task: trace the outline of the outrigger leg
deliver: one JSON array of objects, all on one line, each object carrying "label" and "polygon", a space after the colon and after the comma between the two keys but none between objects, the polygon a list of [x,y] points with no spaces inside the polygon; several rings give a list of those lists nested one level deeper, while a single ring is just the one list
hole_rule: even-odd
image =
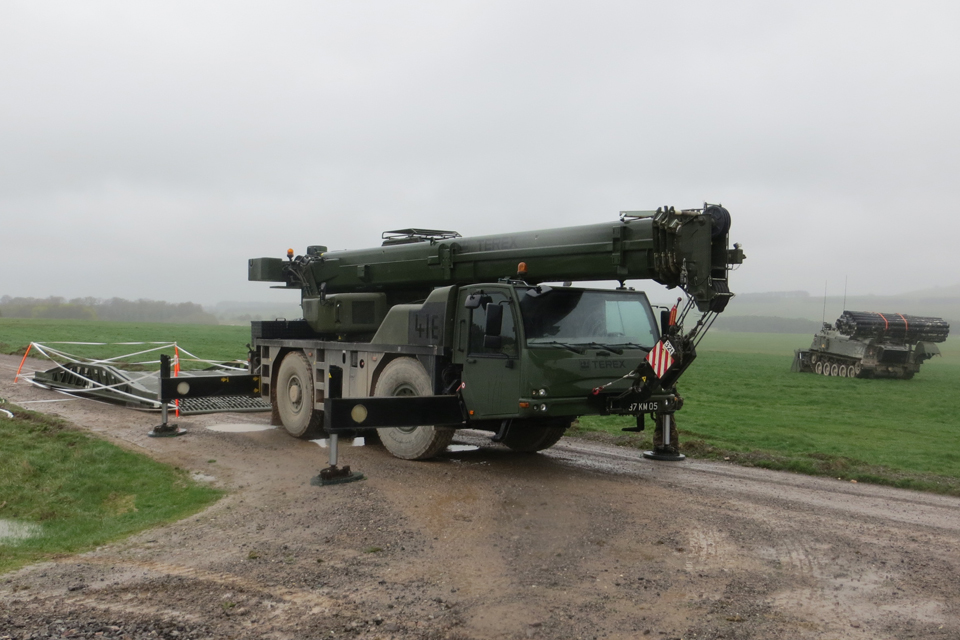
[{"label": "outrigger leg", "polygon": [[186,430],[179,427],[177,423],[171,424],[168,423],[168,413],[167,402],[161,399],[161,411],[162,423],[156,426],[148,433],[148,437],[174,437],[186,434]]},{"label": "outrigger leg", "polygon": [[168,355],[164,354],[160,356],[160,373],[161,383],[158,392],[158,400],[161,405],[161,411],[162,423],[156,426],[148,433],[148,437],[174,437],[186,434],[187,430],[179,428],[178,424],[168,424],[168,407],[169,399],[164,397],[162,380],[165,378],[170,378],[170,360]]},{"label": "outrigger leg", "polygon": [[674,413],[670,411],[657,414],[656,419],[656,426],[653,438],[654,447],[652,451],[644,451],[643,456],[649,459],[664,461],[680,461],[685,459],[685,455],[679,453],[679,446],[678,435]]},{"label": "outrigger leg", "polygon": [[329,436],[329,448],[330,452],[329,461],[329,466],[321,470],[319,474],[311,479],[310,484],[314,486],[322,486],[352,482],[363,479],[364,475],[359,472],[352,472],[349,465],[347,465],[341,468],[337,466],[338,458],[338,435],[332,432]]}]

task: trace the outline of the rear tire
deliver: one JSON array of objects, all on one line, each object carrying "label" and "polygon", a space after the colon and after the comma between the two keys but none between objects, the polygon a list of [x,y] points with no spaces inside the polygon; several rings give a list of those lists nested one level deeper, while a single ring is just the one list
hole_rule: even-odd
[{"label": "rear tire", "polygon": [[278,372],[276,386],[276,406],[282,423],[286,431],[292,436],[304,439],[312,439],[322,435],[323,412],[315,410],[313,405],[314,391],[314,382],[310,364],[301,351],[292,351],[285,356]]},{"label": "rear tire", "polygon": [[[443,451],[452,441],[455,429],[427,425],[414,427],[381,428],[377,430],[380,439],[385,448],[398,458],[412,460],[419,460],[431,458]],[[381,397],[410,395],[419,396],[429,396],[433,394],[431,381],[427,373],[419,362],[409,357],[403,357],[392,361],[383,369],[376,386],[375,396]]]},{"label": "rear tire", "polygon": [[513,424],[501,442],[514,451],[523,452],[536,452],[549,448],[558,442],[571,423],[554,423],[546,425],[536,424]]}]

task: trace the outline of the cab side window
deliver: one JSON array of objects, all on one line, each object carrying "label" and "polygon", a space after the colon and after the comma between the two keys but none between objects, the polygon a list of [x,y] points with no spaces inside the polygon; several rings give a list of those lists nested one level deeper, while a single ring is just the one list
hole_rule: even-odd
[{"label": "cab side window", "polygon": [[469,332],[469,344],[468,351],[470,355],[504,355],[512,357],[518,356],[516,328],[512,307],[505,294],[496,292],[489,293],[491,300],[488,305],[500,305],[503,309],[503,316],[501,328],[501,348],[493,348],[484,346],[484,333],[486,326],[486,309],[482,307],[474,308],[471,313],[471,322]]}]

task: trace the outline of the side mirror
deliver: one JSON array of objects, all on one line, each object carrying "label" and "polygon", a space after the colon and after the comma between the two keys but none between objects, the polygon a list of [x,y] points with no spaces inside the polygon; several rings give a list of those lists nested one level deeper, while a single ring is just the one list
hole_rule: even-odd
[{"label": "side mirror", "polygon": [[502,348],[502,339],[501,335],[503,315],[503,307],[497,304],[488,304],[486,308],[486,320],[484,334],[484,348],[497,349]]},{"label": "side mirror", "polygon": [[660,313],[660,323],[661,337],[667,335],[669,326],[670,310],[666,309],[662,309]]},{"label": "side mirror", "polygon": [[503,306],[490,304],[486,309],[485,335],[500,337],[502,329]]}]

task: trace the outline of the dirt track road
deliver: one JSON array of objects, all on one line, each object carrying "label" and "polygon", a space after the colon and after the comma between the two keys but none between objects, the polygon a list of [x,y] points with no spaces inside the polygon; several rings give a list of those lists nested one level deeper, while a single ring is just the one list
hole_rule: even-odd
[{"label": "dirt track road", "polygon": [[314,443],[297,441],[274,429],[232,434],[206,428],[219,423],[267,423],[266,414],[211,415],[180,420],[191,432],[175,440],[145,437],[157,416],[81,400],[27,404],[64,397],[10,381],[18,359],[0,355],[0,396],[30,408],[61,415],[79,426],[192,471],[230,490],[229,496],[199,515],[81,555],[36,565],[0,577],[0,637],[233,638],[567,638],[960,639],[960,500],[878,487],[702,462],[660,463],[643,460],[637,452],[569,439],[541,455],[514,454],[469,431],[457,439],[480,449],[449,452],[432,462],[411,463],[392,458],[379,447],[343,447],[341,461],[367,474],[366,481],[318,489],[308,482],[326,462],[326,451]]}]

